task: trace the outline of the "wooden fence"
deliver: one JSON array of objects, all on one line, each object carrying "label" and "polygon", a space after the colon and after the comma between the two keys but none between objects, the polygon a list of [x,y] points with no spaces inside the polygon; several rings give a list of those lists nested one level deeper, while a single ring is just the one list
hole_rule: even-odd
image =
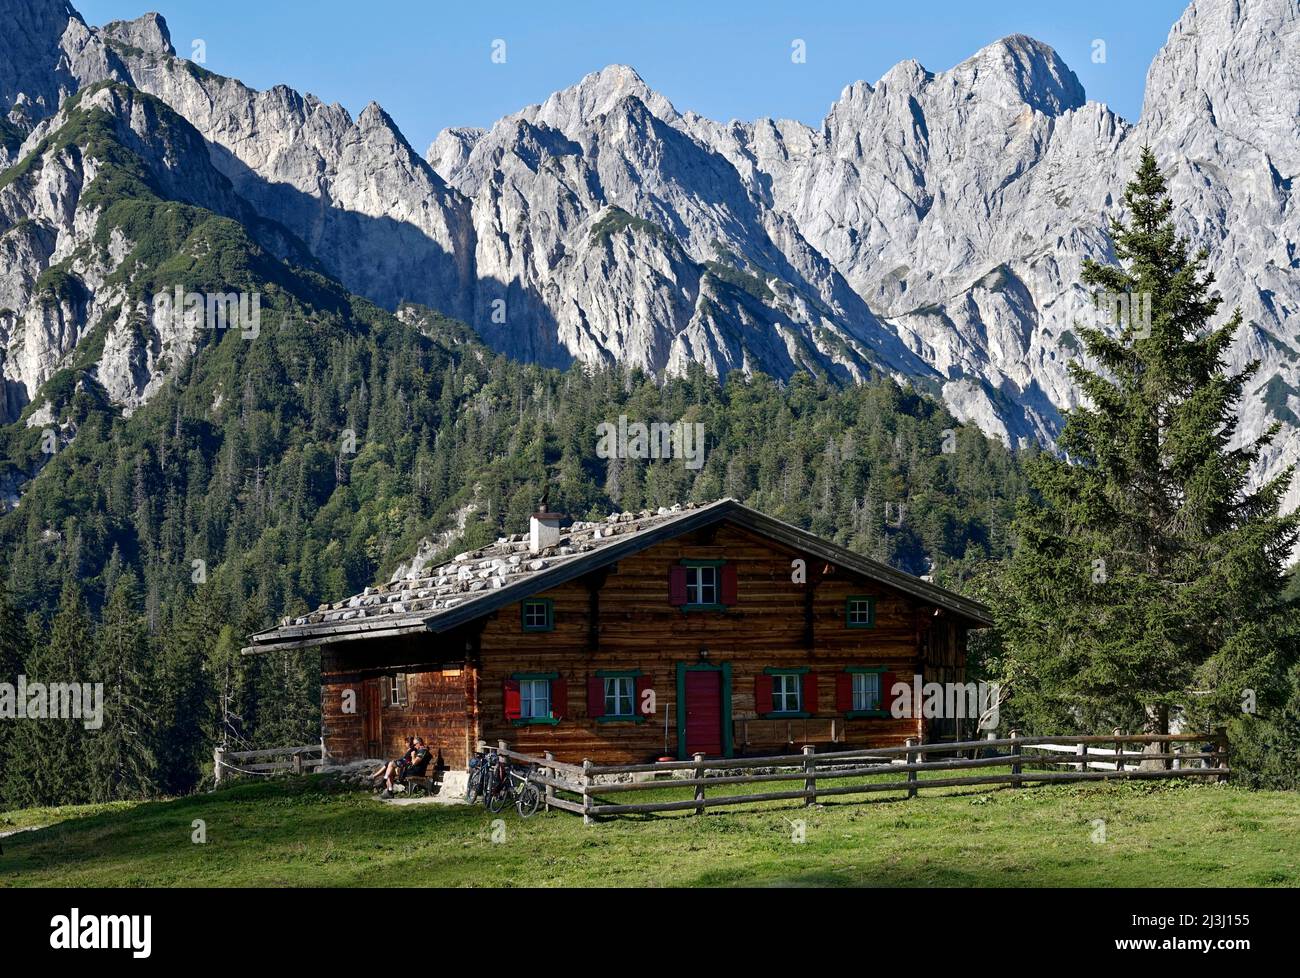
[{"label": "wooden fence", "polygon": [[[909,740],[906,746],[815,753],[813,746],[804,747],[801,753],[762,757],[707,759],[698,753],[692,760],[621,765],[574,764],[556,761],[549,751],[543,758],[515,752],[502,740],[495,749],[512,761],[537,766],[533,779],[545,787],[546,806],[583,815],[585,823],[604,816],[681,811],[703,814],[710,807],[796,799],[810,806],[820,798],[880,792],[905,792],[909,799],[923,789],[999,784],[1021,789],[1026,784],[1121,779],[1155,779],[1202,776],[1225,781],[1230,772],[1225,734],[1126,734],[1075,736],[1019,737],[1014,730],[1008,738],[927,744]],[[634,792],[690,789],[690,799],[623,803],[609,798]],[[708,788],[801,781],[797,787],[743,794],[705,794]],[[967,772],[951,777],[918,777],[924,773]],[[1179,745],[1207,744],[1208,750],[1179,749]],[[479,752],[490,749],[485,742],[479,742]],[[885,775],[889,781],[867,781]]]},{"label": "wooden fence", "polygon": [[323,765],[325,753],[323,742],[315,745],[276,748],[248,751],[227,751],[220,747],[214,748],[214,784],[219,785],[225,773],[268,776],[280,772],[298,774],[310,772]]}]

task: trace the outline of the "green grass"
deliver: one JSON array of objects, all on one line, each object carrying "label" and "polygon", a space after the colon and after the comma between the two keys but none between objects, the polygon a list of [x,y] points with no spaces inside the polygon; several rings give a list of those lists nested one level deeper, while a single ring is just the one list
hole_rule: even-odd
[{"label": "green grass", "polygon": [[[0,815],[0,831],[22,825],[53,823],[3,840],[0,886],[336,886],[822,886],[876,885],[883,886],[1294,886],[1300,884],[1300,796],[1282,792],[1252,792],[1229,785],[1139,782],[1004,789],[937,790],[909,801],[892,794],[807,808],[790,803],[760,803],[694,815],[643,816],[584,826],[580,818],[558,811],[521,821],[512,811],[493,817],[478,806],[386,806],[322,777],[235,786],[219,792],[160,802],[38,810]],[[680,790],[637,793],[637,799],[686,797]],[[206,822],[207,843],[191,842],[195,819]],[[1095,819],[1105,819],[1106,842],[1094,842]],[[793,824],[804,819],[806,842],[793,842]],[[492,841],[495,817],[502,819],[504,840]]]}]

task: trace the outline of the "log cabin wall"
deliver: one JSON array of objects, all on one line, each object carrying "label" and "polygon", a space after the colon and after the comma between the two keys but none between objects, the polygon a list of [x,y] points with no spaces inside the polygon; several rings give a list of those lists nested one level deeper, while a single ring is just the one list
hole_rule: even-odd
[{"label": "log cabin wall", "polygon": [[[481,637],[478,709],[480,734],[491,742],[506,740],[517,750],[537,754],[550,750],[562,761],[636,762],[680,753],[677,727],[678,665],[729,667],[731,688],[729,732],[733,753],[756,755],[781,752],[810,743],[838,748],[895,745],[924,732],[921,719],[847,718],[837,705],[838,678],[847,667],[882,668],[909,682],[913,672],[925,673],[934,609],[905,594],[808,557],[740,527],[724,524],[658,544],[588,577],[535,595],[553,602],[553,631],[524,632],[518,602],[488,616]],[[737,566],[737,602],[723,611],[685,611],[669,603],[669,568],[683,560],[724,560]],[[601,671],[639,671],[655,694],[656,710],[642,722],[605,722],[590,715],[587,681]],[[756,680],[767,668],[807,669],[815,676],[816,707],[807,718],[767,719],[757,714]],[[555,724],[515,722],[506,718],[506,680],[528,674],[559,677],[568,696],[564,716]],[[875,598],[875,625],[871,628],[846,628],[844,603],[851,595]],[[792,560],[806,560],[807,584],[792,583]],[[964,644],[964,635],[953,631],[948,639]]]},{"label": "log cabin wall", "polygon": [[[935,612],[925,613],[919,630],[923,649],[924,668],[922,674],[924,683],[957,684],[965,682],[966,627],[944,611]],[[976,719],[959,721],[954,718],[925,718],[923,738],[926,742],[962,739],[967,735],[975,736]]]},{"label": "log cabin wall", "polygon": [[[458,633],[451,636],[421,636],[399,640],[377,640],[342,644],[324,649],[322,661],[322,733],[326,749],[334,761],[350,761],[365,758],[395,758],[404,752],[406,736],[420,735],[449,769],[464,769],[477,738],[474,665],[475,639]],[[392,686],[393,677],[400,677],[395,704]]]}]

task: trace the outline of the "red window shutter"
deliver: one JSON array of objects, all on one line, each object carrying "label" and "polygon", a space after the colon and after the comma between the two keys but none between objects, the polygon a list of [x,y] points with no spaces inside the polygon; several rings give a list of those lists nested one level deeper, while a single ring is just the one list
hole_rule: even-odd
[{"label": "red window shutter", "polygon": [[593,676],[587,679],[587,714],[590,719],[605,716],[604,678]]},{"label": "red window shutter", "polygon": [[[890,712],[894,698],[891,691],[896,681],[896,675],[892,672],[885,672],[880,675],[880,700],[879,709]],[[913,711],[913,715],[916,716],[914,704]]]},{"label": "red window shutter", "polygon": [[503,682],[503,694],[505,718],[510,721],[519,719],[521,714],[520,681],[513,679],[508,679]]},{"label": "red window shutter", "polygon": [[650,676],[643,675],[637,677],[635,681],[636,701],[634,708],[634,713],[641,715],[651,715],[656,711],[652,710],[645,711],[644,707],[646,703],[646,698],[645,693],[653,688],[652,680]]},{"label": "red window shutter", "polygon": [[728,606],[737,604],[738,594],[737,571],[735,565],[727,563],[720,568],[721,582],[721,603]]},{"label": "red window shutter", "polygon": [[551,716],[556,719],[561,719],[568,715],[567,688],[567,680],[561,677],[551,681],[550,685],[551,703]]},{"label": "red window shutter", "polygon": [[811,671],[802,675],[803,712],[814,714],[818,712],[818,687],[817,674]]},{"label": "red window shutter", "polygon": [[673,606],[682,606],[687,603],[686,568],[680,565],[675,565],[670,568],[669,577],[670,601]]},{"label": "red window shutter", "polygon": [[755,710],[760,715],[773,713],[773,684],[771,675],[762,674],[755,677]]},{"label": "red window shutter", "polygon": [[852,697],[853,677],[852,673],[841,673],[836,676],[836,711],[845,714],[852,711]]}]

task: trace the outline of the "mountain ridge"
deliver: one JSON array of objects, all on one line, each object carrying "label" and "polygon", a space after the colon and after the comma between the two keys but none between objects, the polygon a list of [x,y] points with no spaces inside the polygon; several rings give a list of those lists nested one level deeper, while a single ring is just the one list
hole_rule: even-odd
[{"label": "mountain ridge", "polygon": [[[1197,0],[1182,14],[1150,68],[1142,117],[1130,123],[1087,96],[1076,76],[1051,47],[1020,33],[996,40],[945,72],[901,60],[876,81],[847,84],[818,129],[791,120],[715,121],[677,108],[626,65],[608,65],[488,126],[443,129],[421,158],[380,105],[372,103],[357,116],[281,85],[260,93],[175,57],[164,20],[155,14],[93,30],[69,14],[65,55],[44,93],[103,74],[121,77],[169,104],[207,139],[214,164],[262,218],[285,226],[346,287],[390,308],[410,299],[470,323],[496,350],[546,364],[622,362],[664,377],[700,364],[713,374],[766,372],[783,380],[804,369],[846,383],[884,374],[942,396],[956,415],[1013,444],[1028,438],[1051,444],[1077,395],[1064,367],[1079,353],[1074,331],[1094,300],[1078,283],[1083,259],[1112,259],[1106,230],[1139,145],[1151,143],[1167,170],[1182,232],[1210,247],[1221,287],[1250,321],[1232,349],[1232,365],[1264,364],[1242,409],[1243,435],[1257,434],[1280,416],[1286,428],[1255,476],[1263,479],[1300,455],[1291,391],[1300,389],[1293,316],[1300,305],[1296,258],[1300,232],[1291,190],[1300,155],[1294,98],[1299,97],[1300,21],[1295,0]],[[46,31],[64,5],[46,0]]]}]

